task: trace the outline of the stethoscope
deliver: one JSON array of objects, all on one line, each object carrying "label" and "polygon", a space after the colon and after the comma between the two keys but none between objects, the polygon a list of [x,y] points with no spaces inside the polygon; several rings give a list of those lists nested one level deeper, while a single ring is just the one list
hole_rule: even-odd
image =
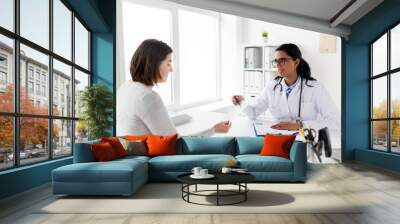
[{"label": "stethoscope", "polygon": [[[301,122],[301,103],[302,99],[303,83],[303,79],[304,78],[300,77],[300,93],[299,100],[298,115],[296,119],[297,122]],[[282,93],[283,88],[281,83],[283,79],[282,77],[281,80],[276,84],[280,86],[280,92]]]}]

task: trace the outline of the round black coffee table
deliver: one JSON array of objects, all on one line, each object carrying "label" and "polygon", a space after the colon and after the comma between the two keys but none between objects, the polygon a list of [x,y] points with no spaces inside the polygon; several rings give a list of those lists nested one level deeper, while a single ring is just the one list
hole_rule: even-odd
[{"label": "round black coffee table", "polygon": [[[225,174],[219,173],[213,174],[215,177],[211,179],[194,179],[190,177],[191,173],[186,174],[178,175],[177,180],[181,182],[183,187],[181,188],[182,194],[182,199],[187,202],[190,203],[202,205],[217,205],[217,206],[238,204],[247,200],[247,193],[249,190],[246,184],[255,180],[255,178],[253,175],[246,173],[231,173]],[[190,196],[216,197],[216,204],[207,204],[197,203],[190,200]],[[229,203],[220,203],[221,197],[229,197],[232,196],[241,196],[239,200]],[[196,185],[216,185],[216,190],[198,190]],[[220,189],[220,185],[234,185],[238,186],[238,190],[228,190]],[[190,186],[194,186],[192,185],[196,186],[194,191],[190,191]],[[204,193],[215,192],[215,194],[206,194]]]}]

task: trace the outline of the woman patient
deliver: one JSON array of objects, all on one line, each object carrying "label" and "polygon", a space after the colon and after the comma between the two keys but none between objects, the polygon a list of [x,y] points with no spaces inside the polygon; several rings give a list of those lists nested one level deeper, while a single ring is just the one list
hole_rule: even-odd
[{"label": "woman patient", "polygon": [[[133,55],[130,66],[130,71],[132,80],[126,81],[119,89],[117,95],[117,136],[132,135],[145,135],[149,134],[166,136],[177,134],[177,131],[169,116],[166,108],[159,94],[151,88],[158,83],[162,83],[167,81],[170,72],[172,72],[172,49],[164,42],[153,39],[149,39],[142,42]],[[230,128],[230,123],[224,120],[208,130],[193,135],[211,135],[215,133],[226,133]]]}]

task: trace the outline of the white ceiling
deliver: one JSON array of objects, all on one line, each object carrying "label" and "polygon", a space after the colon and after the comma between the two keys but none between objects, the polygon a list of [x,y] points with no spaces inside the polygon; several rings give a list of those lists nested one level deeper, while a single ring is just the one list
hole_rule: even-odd
[{"label": "white ceiling", "polygon": [[[297,15],[309,17],[326,21],[330,21],[337,13],[349,3],[352,1],[350,0],[222,0],[224,1],[233,2],[241,4],[264,8]],[[348,19],[344,20],[342,24],[347,25],[351,25],[355,22],[361,17],[367,13],[383,1],[384,0],[365,0],[361,7],[356,11],[357,16],[350,16]]]},{"label": "white ceiling", "polygon": [[332,20],[343,8],[353,0],[167,0],[182,4],[226,13],[244,17],[251,18],[273,23],[311,30],[319,32],[332,34],[345,37],[349,37],[351,30],[351,25],[353,24],[381,3],[384,0],[357,0],[353,1],[352,5],[339,16],[336,21]]},{"label": "white ceiling", "polygon": [[304,16],[320,19],[328,21],[338,12],[352,0],[225,0],[227,1],[259,7],[267,9],[271,9],[283,12]]}]

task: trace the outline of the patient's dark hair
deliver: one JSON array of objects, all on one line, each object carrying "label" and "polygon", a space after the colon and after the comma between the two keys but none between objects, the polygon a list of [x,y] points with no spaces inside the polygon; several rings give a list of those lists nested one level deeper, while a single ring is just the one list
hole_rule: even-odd
[{"label": "patient's dark hair", "polygon": [[153,39],[147,39],[142,42],[137,49],[134,54],[131,60],[130,67],[130,73],[133,81],[140,82],[148,86],[152,86],[157,83],[160,78],[159,67],[162,61],[171,53],[172,53],[172,49],[165,43],[161,41]]},{"label": "patient's dark hair", "polygon": [[[308,85],[308,81],[311,80],[317,80],[311,76],[311,70],[309,64],[302,58],[302,54],[300,50],[297,45],[290,43],[286,43],[288,44],[283,44],[278,47],[275,51],[283,51],[294,60],[298,59],[301,61],[300,62],[296,69],[298,75],[306,81],[305,84],[308,86],[313,87],[310,85]],[[279,84],[275,85],[274,90],[280,83],[283,78],[284,77],[278,76],[274,79],[279,82],[277,83]]]}]

